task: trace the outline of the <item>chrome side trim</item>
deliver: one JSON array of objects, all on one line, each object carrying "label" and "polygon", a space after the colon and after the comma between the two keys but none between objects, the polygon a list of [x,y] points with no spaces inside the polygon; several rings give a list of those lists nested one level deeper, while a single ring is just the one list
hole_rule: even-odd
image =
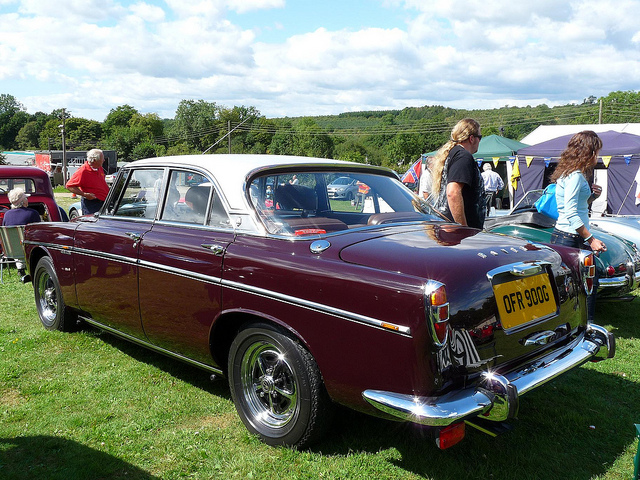
[{"label": "chrome side trim", "polygon": [[224,372],[220,369],[175,353],[130,335],[117,330],[113,328],[100,323],[88,317],[80,316],[81,320],[109,333],[139,345],[167,356],[175,358],[181,361],[211,372],[222,375]]},{"label": "chrome side trim", "polygon": [[222,283],[222,278],[214,276],[196,273],[192,271],[174,267],[170,267],[147,261],[138,261],[139,266],[152,270],[174,274],[185,278],[189,278],[212,284],[218,285]]},{"label": "chrome side trim", "polygon": [[[258,295],[265,298],[273,299],[304,308],[374,327],[381,328],[389,332],[407,336],[411,336],[411,329],[407,326],[400,325],[351,312],[273,291],[231,281],[214,276],[201,274],[188,270],[176,268],[145,261],[141,261],[128,257],[82,249],[73,249],[73,252],[97,258],[104,258],[157,271],[171,273],[186,278],[190,278],[200,281]],[[52,244],[50,248],[67,253],[69,250]]]},{"label": "chrome side trim", "polygon": [[441,427],[480,415],[489,420],[502,421],[517,415],[519,398],[526,393],[591,359],[611,358],[615,352],[615,337],[604,328],[594,324],[588,324],[585,332],[573,342],[560,350],[556,350],[539,359],[533,364],[526,365],[518,370],[502,375],[485,372],[478,385],[436,397],[424,397],[377,390],[365,390],[362,394],[365,400],[381,411],[406,421],[436,427]]},{"label": "chrome side trim", "polygon": [[[134,265],[139,264],[136,258],[121,255],[117,255],[106,252],[100,252],[93,250],[84,249],[75,247],[71,248],[72,253],[84,255],[89,257],[98,258],[102,258],[127,264]],[[52,247],[55,249],[55,246]]]},{"label": "chrome side trim", "polygon": [[[280,293],[223,279],[221,284],[228,288],[252,293],[265,298],[274,299],[293,305],[302,307],[307,309],[366,324],[385,329],[383,330],[410,336],[411,332],[409,327],[395,324],[333,307],[306,300]],[[393,327],[392,330],[384,325],[389,325]]]}]

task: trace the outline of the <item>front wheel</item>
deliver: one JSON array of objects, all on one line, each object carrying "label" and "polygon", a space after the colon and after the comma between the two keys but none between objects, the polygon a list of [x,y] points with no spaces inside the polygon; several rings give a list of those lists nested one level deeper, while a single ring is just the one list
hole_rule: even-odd
[{"label": "front wheel", "polygon": [[319,439],[329,425],[333,408],[316,363],[311,354],[297,342],[271,325],[259,323],[251,325],[239,333],[232,343],[229,356],[228,371],[231,394],[237,410],[244,424],[250,432],[256,434],[266,443],[273,446],[286,445],[302,448]]},{"label": "front wheel", "polygon": [[77,316],[68,309],[65,304],[52,260],[48,257],[43,257],[37,264],[33,276],[33,282],[36,306],[41,322],[47,330],[51,330],[70,331],[74,330],[77,324]]}]

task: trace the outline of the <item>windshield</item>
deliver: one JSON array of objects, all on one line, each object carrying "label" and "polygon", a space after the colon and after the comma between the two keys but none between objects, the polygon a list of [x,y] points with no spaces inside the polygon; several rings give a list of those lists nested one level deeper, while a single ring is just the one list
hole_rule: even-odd
[{"label": "windshield", "polygon": [[[315,235],[371,225],[412,221],[442,221],[427,203],[416,196],[398,180],[388,176],[369,173],[351,172],[310,172],[306,171],[265,175],[254,178],[250,185],[250,193],[251,201],[268,232],[292,236]],[[330,187],[339,184],[349,186],[349,191],[335,192]]]},{"label": "windshield", "polygon": [[522,212],[528,211],[532,211],[536,210],[535,205],[536,201],[542,196],[543,190],[531,190],[524,195],[518,202],[514,207],[510,213],[512,214]]}]

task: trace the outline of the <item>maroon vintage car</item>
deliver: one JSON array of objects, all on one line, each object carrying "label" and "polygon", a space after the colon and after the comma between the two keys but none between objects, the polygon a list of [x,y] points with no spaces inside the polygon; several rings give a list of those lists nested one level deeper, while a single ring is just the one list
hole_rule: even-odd
[{"label": "maroon vintage car", "polygon": [[[25,230],[25,244],[40,319],[47,329],[71,330],[82,321],[141,345],[228,378],[234,403],[246,427],[268,444],[305,446],[318,439],[328,426],[334,403],[379,416],[431,426],[440,448],[449,447],[464,437],[465,421],[485,428],[516,416],[521,395],[584,362],[614,356],[615,338],[602,327],[586,323],[585,292],[591,289],[594,270],[592,253],[560,247],[552,248],[443,222],[389,170],[366,165],[322,159],[249,155],[199,155],[142,160],[126,165],[120,172],[101,213],[66,223],[33,224]],[[328,193],[328,186],[338,178],[353,179],[360,188],[353,198],[338,199]]]},{"label": "maroon vintage car", "polygon": [[0,165],[0,225],[5,212],[12,207],[8,197],[8,192],[13,189],[19,187],[29,194],[29,207],[38,211],[43,221],[58,221],[65,220],[63,213],[55,201],[50,179],[47,173],[37,167],[25,166],[20,166]]}]

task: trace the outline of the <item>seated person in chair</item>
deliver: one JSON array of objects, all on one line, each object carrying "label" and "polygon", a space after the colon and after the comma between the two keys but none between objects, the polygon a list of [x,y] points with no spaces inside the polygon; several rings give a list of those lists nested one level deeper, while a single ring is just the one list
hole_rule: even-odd
[{"label": "seated person in chair", "polygon": [[[4,226],[20,226],[41,221],[39,213],[35,210],[28,207],[28,195],[20,188],[15,188],[8,193],[8,198],[11,203],[11,209],[5,213],[2,224]],[[26,276],[24,264],[20,262],[16,262],[16,266],[24,284]]]},{"label": "seated person in chair", "polygon": [[8,198],[11,203],[11,209],[5,213],[2,224],[4,226],[12,226],[25,225],[29,223],[34,223],[42,221],[39,214],[36,210],[28,207],[28,194],[26,194],[22,188],[15,188],[8,193]]}]

